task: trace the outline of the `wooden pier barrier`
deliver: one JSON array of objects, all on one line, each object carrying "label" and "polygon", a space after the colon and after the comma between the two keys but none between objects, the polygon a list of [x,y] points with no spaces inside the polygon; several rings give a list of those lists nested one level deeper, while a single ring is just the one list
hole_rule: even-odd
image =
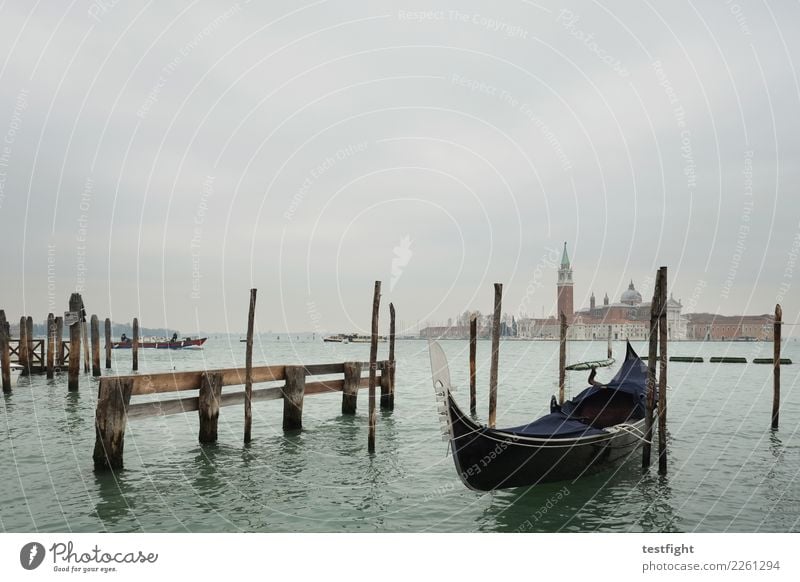
[{"label": "wooden pier barrier", "polygon": [[390,320],[389,343],[389,373],[381,376],[381,393],[380,408],[383,410],[393,410],[394,406],[394,376],[393,372],[395,357],[395,310],[392,302],[389,304]]},{"label": "wooden pier barrier", "polygon": [[368,453],[375,453],[375,438],[377,418],[376,417],[376,366],[377,360],[378,328],[381,286],[381,281],[375,281],[373,299],[371,331],[370,359],[369,380],[369,416],[368,423],[369,427],[368,438]]},{"label": "wooden pier barrier", "polygon": [[132,371],[138,371],[138,359],[139,337],[139,325],[138,318],[134,317],[132,324],[132,348],[131,346],[132,354]]},{"label": "wooden pier barrier", "polygon": [[[96,437],[94,452],[94,465],[96,470],[122,469],[124,436],[127,421],[152,416],[162,416],[201,411],[201,383],[208,385],[203,390],[203,413],[204,433],[210,439],[214,404],[220,407],[244,404],[245,390],[224,393],[224,386],[243,386],[246,373],[244,367],[201,371],[174,372],[101,378],[95,419]],[[369,388],[369,379],[361,377],[361,371],[368,366],[369,362],[347,362],[296,366],[277,365],[252,367],[253,384],[284,381],[284,385],[261,388],[252,390],[252,402],[284,399],[283,427],[287,430],[296,430],[302,427],[302,405],[304,397],[321,394],[331,394],[341,391],[352,396],[361,388]],[[154,400],[151,395],[170,394],[197,389],[197,396]],[[308,383],[308,377],[344,374],[344,380],[328,379]],[[381,375],[389,373],[389,361],[376,362],[375,368]],[[150,395],[147,401],[135,402],[135,396]],[[350,400],[355,413],[355,397]]]},{"label": "wooden pier barrier", "polygon": [[250,299],[249,306],[245,361],[245,391],[244,414],[244,442],[248,444],[251,440],[252,414],[252,362],[254,322],[257,294],[257,289],[254,288],[250,290]]},{"label": "wooden pier barrier", "polygon": [[11,393],[12,389],[11,385],[10,366],[9,327],[4,310],[0,310],[0,376],[2,380],[2,391],[5,393]]},{"label": "wooden pier barrier", "polygon": [[735,357],[723,356],[721,357],[710,357],[709,362],[712,363],[747,363],[746,357]]},{"label": "wooden pier barrier", "polygon": [[[93,456],[95,470],[118,470],[123,468],[124,435],[128,417],[127,412],[133,391],[134,381],[131,377],[121,377],[119,378],[107,378],[100,382],[95,421],[96,439]],[[79,344],[75,344],[75,348],[70,350],[70,360],[81,351],[78,348]],[[79,328],[79,323],[75,323],[71,328]]]},{"label": "wooden pier barrier", "polygon": [[771,428],[776,431],[779,427],[780,395],[780,377],[781,355],[781,339],[782,317],[782,308],[780,304],[776,304],[775,311],[775,317],[773,331],[773,399]]},{"label": "wooden pier barrier", "polygon": [[63,337],[63,317],[58,315],[55,319],[55,335],[56,343],[55,341],[56,359],[56,367],[59,372],[64,368],[65,363]]},{"label": "wooden pier barrier", "polygon": [[[774,364],[775,361],[774,358],[754,358],[752,361],[753,364]],[[779,361],[781,365],[790,365],[794,362],[789,358],[785,358],[781,357]]]},{"label": "wooden pier barrier", "polygon": [[561,406],[565,401],[566,365],[566,346],[568,325],[567,324],[566,316],[563,311],[559,315],[560,321],[559,360],[559,373],[558,377],[559,393],[558,402]]},{"label": "wooden pier barrier", "polygon": [[30,372],[29,345],[27,337],[27,318],[23,315],[20,319],[18,353],[18,360],[19,364],[22,368],[21,375],[28,375]]},{"label": "wooden pier barrier", "polygon": [[55,342],[55,336],[56,332],[55,319],[53,313],[48,313],[46,326],[47,330],[47,344],[46,367],[46,379],[54,379]]},{"label": "wooden pier barrier", "polygon": [[656,387],[656,366],[658,339],[659,320],[658,316],[660,312],[659,304],[661,297],[660,286],[661,278],[657,273],[653,297],[651,304],[648,359],[648,372],[646,392],[645,433],[643,445],[642,468],[648,469],[651,462],[651,445],[653,437],[653,428]]},{"label": "wooden pier barrier", "polygon": [[470,388],[470,413],[473,417],[477,416],[476,374],[477,339],[477,319],[475,315],[470,316],[470,337],[469,360]]},{"label": "wooden pier barrier", "polygon": [[492,327],[492,345],[491,350],[489,398],[489,411],[488,426],[495,429],[496,423],[497,390],[499,370],[499,352],[500,330],[500,324],[502,304],[502,291],[503,285],[500,283],[494,283],[494,305]]},{"label": "wooden pier barrier", "polygon": [[668,345],[667,302],[667,266],[662,266],[659,270],[660,281],[659,320],[659,349],[660,361],[658,403],[658,417],[659,463],[658,474],[667,475],[667,439],[666,435],[667,427],[667,379]]},{"label": "wooden pier barrier", "polygon": [[222,376],[218,373],[203,373],[200,384],[198,402],[199,428],[199,443],[216,443],[218,434],[218,421],[222,391]]},{"label": "wooden pier barrier", "polygon": [[358,392],[361,382],[361,362],[344,362],[343,367],[344,379],[342,401],[342,414],[355,414],[357,407],[357,398]]},{"label": "wooden pier barrier", "polygon": [[[81,338],[79,317],[77,321],[71,322],[69,329],[69,339],[70,337],[69,350],[68,379],[68,391],[75,391],[79,389],[80,355],[81,351],[80,348]],[[70,298],[69,305],[69,310],[71,314],[80,313],[82,302],[79,293],[73,293]]]},{"label": "wooden pier barrier", "polygon": [[106,318],[104,324],[104,330],[105,342],[104,346],[105,352],[105,369],[111,369],[112,365],[112,339],[111,322],[110,318]]},{"label": "wooden pier barrier", "polygon": [[100,359],[100,344],[99,321],[97,315],[92,314],[90,321],[91,344],[92,356],[92,376],[97,377],[101,376]]}]

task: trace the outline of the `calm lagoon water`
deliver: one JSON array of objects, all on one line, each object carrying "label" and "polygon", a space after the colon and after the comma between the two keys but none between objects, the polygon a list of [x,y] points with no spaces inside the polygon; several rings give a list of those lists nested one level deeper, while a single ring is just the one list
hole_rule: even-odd
[{"label": "calm lagoon water", "polygon": [[[21,379],[12,395],[4,395],[0,423],[0,531],[85,532],[343,532],[684,531],[787,532],[800,530],[800,396],[797,391],[800,343],[786,342],[783,353],[796,363],[783,368],[781,429],[774,433],[769,429],[772,393],[771,365],[669,363],[669,475],[642,474],[638,457],[619,469],[579,480],[487,494],[473,492],[461,485],[437,424],[426,342],[410,340],[397,342],[396,410],[379,414],[376,455],[367,454],[367,391],[361,390],[356,417],[340,415],[340,394],[305,398],[303,432],[286,435],[281,430],[282,404],[278,401],[254,403],[253,443],[242,445],[243,413],[241,406],[222,408],[217,445],[198,445],[196,413],[132,420],[125,436],[125,470],[115,476],[93,472],[94,414],[97,383],[83,375],[79,393],[67,393],[65,374],[49,382],[42,376]],[[545,412],[557,378],[557,342],[505,342],[501,345],[498,427],[518,425]],[[259,336],[254,358],[257,364],[321,363],[368,359],[368,344],[325,344],[306,336]],[[244,346],[235,336],[215,336],[202,351],[140,351],[141,372],[229,367],[243,364]],[[670,355],[771,357],[771,343],[670,343]],[[444,341],[460,403],[468,403],[467,341]],[[487,417],[489,342],[479,342],[478,415]],[[569,345],[569,362],[605,357],[605,343],[574,342]],[[130,371],[130,352],[114,351],[114,372]],[[575,394],[585,386],[586,372],[574,372],[569,375],[570,393]],[[612,367],[599,372],[601,382],[614,374]],[[623,354],[621,341],[614,346],[615,354]],[[386,344],[381,344],[381,357],[386,358]],[[645,344],[633,346],[646,354]]]}]

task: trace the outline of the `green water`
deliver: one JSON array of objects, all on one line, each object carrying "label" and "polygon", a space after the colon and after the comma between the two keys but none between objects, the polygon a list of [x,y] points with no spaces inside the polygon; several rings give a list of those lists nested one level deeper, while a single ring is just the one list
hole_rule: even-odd
[{"label": "green water", "polygon": [[[59,532],[205,532],[546,531],[699,531],[800,531],[800,400],[797,364],[783,367],[781,429],[769,431],[772,394],[771,365],[669,363],[669,476],[642,475],[638,458],[613,471],[570,482],[484,494],[469,491],[460,482],[439,431],[425,341],[399,341],[396,410],[379,414],[376,455],[367,454],[367,393],[362,389],[356,417],[341,417],[339,394],[305,398],[303,432],[285,436],[281,429],[282,403],[275,401],[254,404],[252,444],[242,445],[243,411],[239,405],[221,409],[218,445],[198,445],[196,413],[131,420],[125,436],[125,470],[117,475],[95,475],[92,463],[96,382],[82,375],[80,392],[67,394],[65,375],[48,382],[44,377],[22,378],[12,395],[4,395],[0,428],[0,530]],[[557,342],[503,342],[497,426],[514,426],[544,413],[556,385]],[[327,344],[283,336],[260,339],[256,344],[256,363],[318,363],[368,359],[368,344]],[[211,337],[203,351],[144,351],[139,354],[143,372],[226,367],[242,363],[244,347],[236,337]],[[671,355],[771,357],[771,343],[670,343]],[[467,342],[444,341],[460,403],[467,403]],[[479,342],[479,415],[486,419],[489,342]],[[569,346],[569,362],[605,357],[605,343],[575,342]],[[114,367],[123,373],[130,369],[130,352],[115,351]],[[572,394],[583,388],[587,373],[575,372],[569,375]],[[800,364],[800,343],[788,342],[783,354]],[[609,379],[613,368],[600,371],[599,380]]]}]

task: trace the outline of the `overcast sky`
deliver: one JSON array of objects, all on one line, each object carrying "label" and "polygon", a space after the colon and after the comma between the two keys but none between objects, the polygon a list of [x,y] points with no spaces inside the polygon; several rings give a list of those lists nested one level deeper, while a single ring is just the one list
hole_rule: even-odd
[{"label": "overcast sky", "polygon": [[505,283],[504,312],[547,316],[554,312],[556,265],[565,240],[574,268],[576,307],[587,305],[590,292],[616,300],[632,278],[647,299],[657,266],[668,265],[670,290],[688,311],[767,313],[780,301],[787,320],[796,322],[800,307],[800,85],[795,67],[800,51],[798,3],[717,0],[697,2],[292,2],[170,2],[0,1],[0,240],[3,262],[0,302],[10,319],[64,312],[70,292],[81,289],[88,311],[123,322],[138,314],[143,325],[238,333],[246,327],[249,288],[258,287],[258,330],[367,331],[374,279],[382,280],[384,306],[393,300],[403,325],[446,319],[468,309],[490,310],[493,282]]}]

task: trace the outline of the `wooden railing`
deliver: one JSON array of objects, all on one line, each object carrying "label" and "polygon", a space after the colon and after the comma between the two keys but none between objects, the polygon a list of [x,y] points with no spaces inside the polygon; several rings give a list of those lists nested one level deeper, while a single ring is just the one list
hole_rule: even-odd
[{"label": "wooden railing", "polygon": [[[223,387],[243,385],[245,381],[245,368],[223,369],[109,377],[101,377],[96,412],[96,439],[93,457],[96,469],[119,469],[123,467],[124,435],[128,419],[176,414],[197,411],[199,418],[199,442],[215,442],[217,438],[217,426],[220,407],[245,403],[245,392],[241,390],[223,393]],[[346,362],[339,363],[308,365],[281,365],[252,367],[253,384],[284,381],[282,386],[265,387],[253,390],[251,401],[284,400],[283,430],[298,430],[302,428],[303,398],[308,395],[342,392],[342,414],[356,413],[357,394],[359,389],[369,387],[369,378],[365,374],[369,372],[369,362]],[[393,363],[387,360],[376,362],[377,382],[381,389],[381,408],[392,409],[394,402]],[[197,396],[133,402],[133,398],[138,396],[190,391],[198,390]],[[305,382],[308,377],[340,375],[344,378]]]}]

